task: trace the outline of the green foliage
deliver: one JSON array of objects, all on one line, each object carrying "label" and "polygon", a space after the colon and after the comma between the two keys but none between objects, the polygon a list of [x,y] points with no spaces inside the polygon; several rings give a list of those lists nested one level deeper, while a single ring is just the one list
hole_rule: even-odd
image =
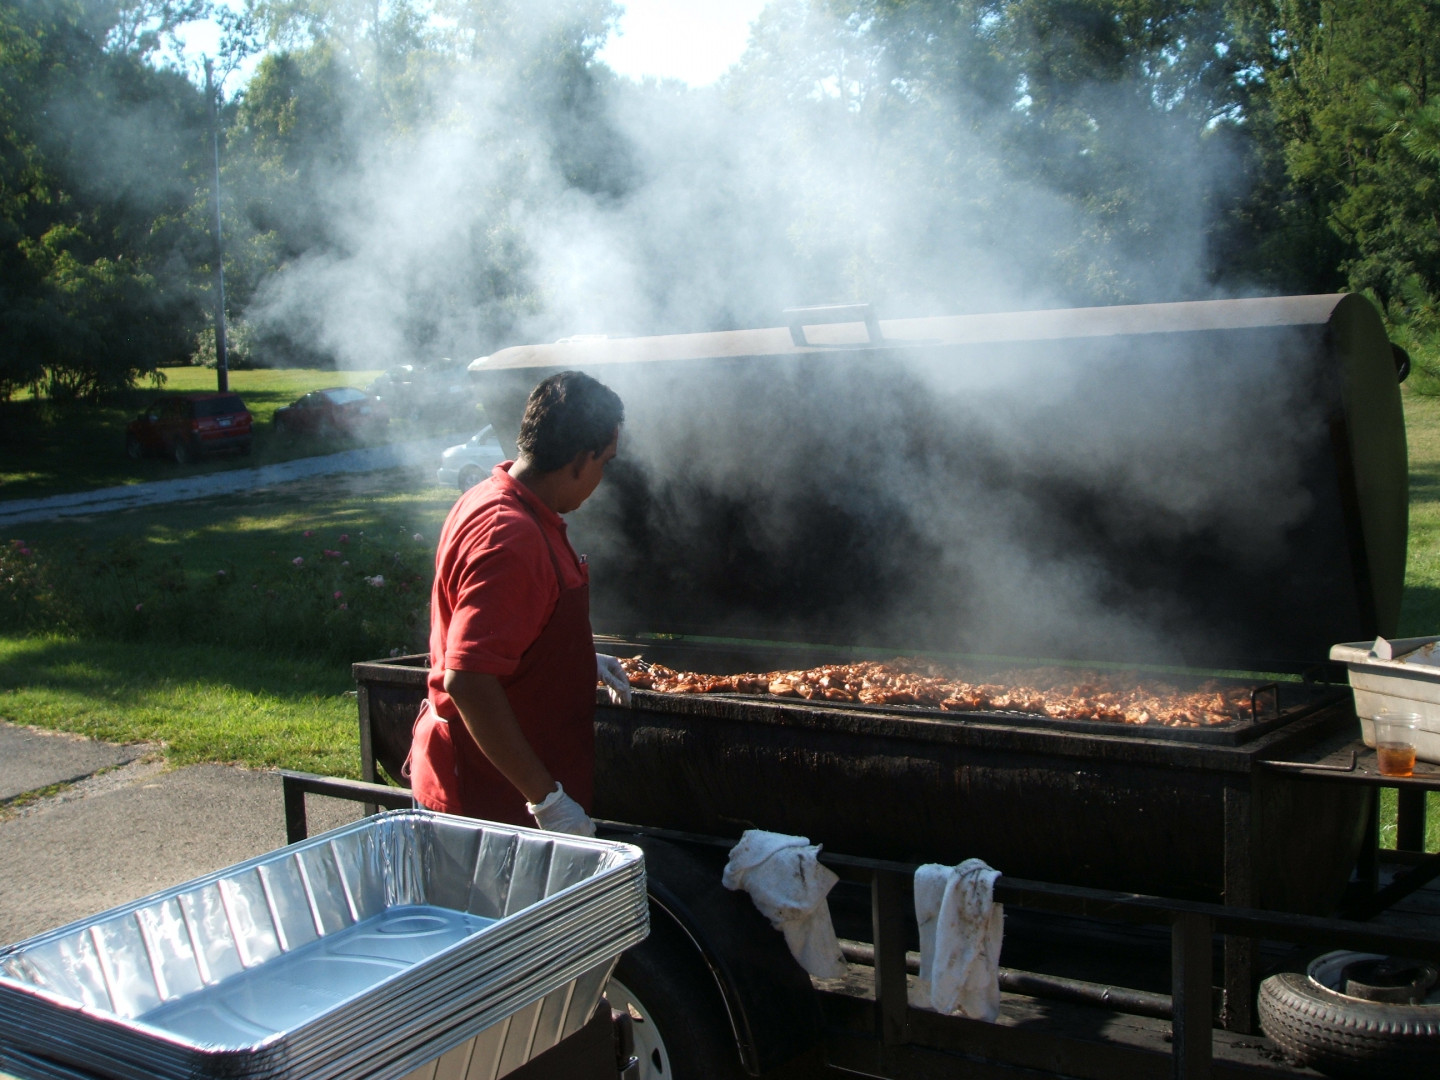
[{"label": "green foliage", "polygon": [[[734,283],[767,259],[796,298],[858,297],[957,311],[974,302],[970,279],[955,273],[956,252],[995,253],[974,278],[1004,277],[1009,291],[1057,302],[1135,302],[1230,291],[1371,290],[1428,375],[1433,336],[1412,315],[1440,293],[1440,105],[1435,102],[1440,9],[1417,0],[774,0],[761,12],[747,52],[717,93],[620,83],[596,59],[621,10],[613,0],[385,0],[260,0],[222,18],[230,60],[264,39],[270,50],[238,97],[222,109],[222,207],[229,319],[254,322],[250,351],[268,365],[392,364],[432,354],[473,355],[527,331],[553,298],[533,239],[576,205],[622,216],[657,164],[619,115],[653,115],[686,137],[712,123],[755,133],[754,145],[687,143],[708,178],[757,151],[776,157],[772,189],[703,192],[714,216],[767,235],[764,252],[740,246],[715,274],[739,294],[688,318],[733,324],[769,317],[778,296],[748,297]],[[184,22],[213,13],[210,0],[16,0],[0,9],[0,399],[30,386],[55,397],[97,400],[193,354],[211,308],[208,102],[186,75],[156,59]],[[447,141],[486,163],[485,176],[461,177],[446,197],[465,209],[424,258],[397,257],[358,226],[376,176],[399,176],[419,145]],[[292,272],[351,260],[387,280],[399,323],[383,357],[347,356],[315,311],[283,287]],[[632,291],[671,289],[661,267]],[[903,191],[905,221],[885,217]],[[652,237],[626,236],[643,254]]]},{"label": "green foliage", "polygon": [[25,0],[0,7],[0,282],[0,399],[29,384],[59,397],[94,398],[130,385],[160,364],[184,357],[198,322],[198,300],[191,274],[195,236],[185,221],[201,159],[203,112],[196,90],[175,72],[157,71],[143,61],[157,41],[155,24],[171,26],[189,7],[89,4],[74,0]]},{"label": "green foliage", "polygon": [[[257,366],[254,336],[248,323],[241,318],[226,323],[226,355],[227,369],[234,371],[247,370]],[[215,328],[213,322],[196,336],[195,350],[191,358],[192,365],[215,369],[218,365]]]},{"label": "green foliage", "polygon": [[1440,34],[1440,8],[1413,0],[1373,3],[1366,0],[1291,0],[1258,6],[1268,48],[1257,55],[1266,92],[1257,103],[1279,145],[1291,187],[1294,226],[1312,234],[1307,246],[1319,256],[1315,270],[1356,289],[1372,289],[1387,306],[1415,276],[1431,294],[1440,288],[1440,236],[1434,228],[1440,200],[1435,171],[1437,113],[1427,94],[1440,74],[1440,58],[1433,46]]},{"label": "green foliage", "polygon": [[[764,9],[742,62],[727,78],[726,93],[736,110],[761,130],[778,123],[792,138],[783,147],[792,160],[777,172],[794,179],[797,222],[788,239],[810,280],[809,295],[924,296],[928,283],[951,282],[954,294],[935,296],[931,310],[960,310],[974,302],[955,266],[957,251],[987,257],[1024,292],[1088,303],[1174,299],[1226,274],[1236,253],[1204,244],[1239,213],[1245,188],[1233,180],[1244,165],[1245,61],[1222,4],[1137,0],[848,0],[780,0]],[[883,215],[875,213],[899,190],[926,229],[931,244],[897,254]],[[831,213],[810,212],[817,202]]]}]

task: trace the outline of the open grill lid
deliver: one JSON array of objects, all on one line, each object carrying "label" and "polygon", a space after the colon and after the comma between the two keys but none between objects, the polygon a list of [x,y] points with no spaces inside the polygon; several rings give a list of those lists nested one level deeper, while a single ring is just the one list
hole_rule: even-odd
[{"label": "open grill lid", "polygon": [[1408,504],[1406,452],[1396,364],[1377,312],[1358,295],[1326,295],[861,322],[743,331],[560,343],[506,349],[471,364],[489,420],[511,448],[529,389],[555,370],[583,369],[615,388],[627,405],[621,452],[595,496],[571,517],[571,537],[592,563],[592,619],[598,631],[817,642],[887,649],[1288,670],[1322,661],[1332,643],[1394,633],[1403,585]]}]

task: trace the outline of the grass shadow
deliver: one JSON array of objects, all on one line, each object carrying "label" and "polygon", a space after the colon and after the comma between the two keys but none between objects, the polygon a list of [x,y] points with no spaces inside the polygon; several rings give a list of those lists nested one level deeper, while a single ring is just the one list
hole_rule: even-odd
[{"label": "grass shadow", "polygon": [[196,645],[158,646],[146,643],[91,641],[62,638],[9,639],[0,650],[0,691],[40,686],[106,699],[126,688],[186,684],[228,687],[244,694],[265,695],[292,702],[339,694],[354,687],[348,666],[273,655],[260,648],[232,648]]},{"label": "grass shadow", "polygon": [[1399,637],[1419,637],[1440,632],[1440,590],[1440,586],[1428,585],[1408,585],[1403,592],[1398,632]]}]

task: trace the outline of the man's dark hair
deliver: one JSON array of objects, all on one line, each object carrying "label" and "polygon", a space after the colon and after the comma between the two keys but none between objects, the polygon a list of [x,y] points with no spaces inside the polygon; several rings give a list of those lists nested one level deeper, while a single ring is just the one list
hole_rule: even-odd
[{"label": "man's dark hair", "polygon": [[568,464],[581,452],[599,453],[608,446],[624,419],[623,403],[614,392],[594,378],[577,371],[565,371],[549,377],[536,386],[529,396],[517,439],[518,450],[529,457],[540,472],[551,472]]}]

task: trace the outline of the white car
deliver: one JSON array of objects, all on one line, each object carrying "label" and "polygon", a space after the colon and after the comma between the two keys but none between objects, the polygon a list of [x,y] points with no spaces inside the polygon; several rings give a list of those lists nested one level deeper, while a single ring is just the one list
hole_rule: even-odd
[{"label": "white car", "polygon": [[489,475],[493,467],[506,459],[506,455],[491,425],[487,425],[465,443],[443,450],[440,467],[437,471],[437,481],[443,485],[456,485],[464,492]]}]

